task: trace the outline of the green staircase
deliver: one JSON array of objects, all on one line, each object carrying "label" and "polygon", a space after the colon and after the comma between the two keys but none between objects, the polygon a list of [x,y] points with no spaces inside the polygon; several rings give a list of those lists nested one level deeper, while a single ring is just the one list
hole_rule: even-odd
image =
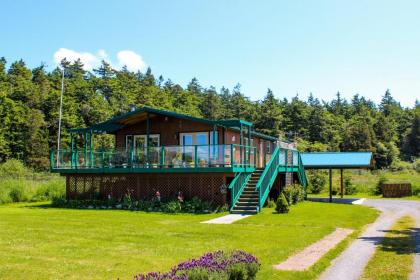
[{"label": "green staircase", "polygon": [[252,172],[245,172],[237,174],[229,187],[232,193],[232,202],[231,213],[240,214],[256,214],[261,210],[279,173],[296,173],[300,183],[306,191],[307,183],[307,179],[300,155],[298,151],[276,147],[264,169],[256,169]]}]

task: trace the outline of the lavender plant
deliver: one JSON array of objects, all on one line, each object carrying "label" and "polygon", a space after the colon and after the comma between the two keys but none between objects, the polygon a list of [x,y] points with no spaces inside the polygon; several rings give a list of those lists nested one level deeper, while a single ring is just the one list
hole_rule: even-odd
[{"label": "lavender plant", "polygon": [[255,278],[260,266],[258,259],[252,255],[240,250],[236,250],[229,253],[226,253],[222,251],[210,252],[205,254],[197,259],[193,259],[180,263],[167,272],[152,272],[145,274],[139,274],[134,276],[134,280],[190,280],[223,279],[250,280]]}]

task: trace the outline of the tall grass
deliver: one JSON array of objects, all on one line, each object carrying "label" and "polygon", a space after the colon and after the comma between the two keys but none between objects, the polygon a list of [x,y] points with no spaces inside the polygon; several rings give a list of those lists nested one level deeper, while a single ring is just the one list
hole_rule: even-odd
[{"label": "tall grass", "polygon": [[19,202],[25,202],[46,201],[58,198],[64,197],[65,191],[65,180],[56,174],[44,173],[37,173],[25,167],[22,162],[15,160],[9,160],[0,165],[0,204]]}]

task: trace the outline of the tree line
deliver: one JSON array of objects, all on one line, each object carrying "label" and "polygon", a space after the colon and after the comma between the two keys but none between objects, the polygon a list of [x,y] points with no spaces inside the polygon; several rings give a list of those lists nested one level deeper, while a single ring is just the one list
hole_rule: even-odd
[{"label": "tree line", "polygon": [[[345,100],[338,91],[334,99],[327,101],[320,100],[311,94],[307,100],[303,100],[296,96],[290,99],[278,99],[269,88],[263,100],[253,101],[243,94],[239,84],[232,89],[222,87],[219,91],[214,87],[203,88],[197,79],[193,78],[185,88],[162,76],[156,77],[149,67],[145,73],[128,71],[125,67],[120,70],[113,69],[110,64],[104,61],[99,67],[91,72],[85,71],[80,60],[73,62],[63,60],[60,66],[64,69],[65,91],[63,102],[62,135],[62,147],[69,147],[68,129],[88,126],[129,111],[132,107],[148,106],[178,112],[209,119],[241,119],[253,121],[255,130],[287,140],[297,140],[301,150],[316,151],[373,151],[377,168],[387,168],[400,159],[411,161],[420,155],[419,141],[420,105],[417,100],[413,108],[404,108],[392,96],[389,90],[385,92],[379,105],[356,93],[351,100]],[[27,165],[38,170],[48,169],[50,149],[56,148],[61,82],[61,71],[58,67],[48,72],[44,64],[32,69],[28,68],[23,60],[13,62],[7,69],[6,58],[0,58],[0,162],[13,158],[20,159]],[[95,145],[108,146],[112,145],[112,137],[99,136]]]}]

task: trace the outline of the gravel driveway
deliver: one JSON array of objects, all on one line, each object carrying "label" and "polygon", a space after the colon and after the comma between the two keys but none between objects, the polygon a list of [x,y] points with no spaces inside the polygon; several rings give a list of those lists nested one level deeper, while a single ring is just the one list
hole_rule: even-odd
[{"label": "gravel driveway", "polygon": [[381,199],[368,199],[363,202],[363,205],[370,206],[380,210],[382,213],[378,219],[372,224],[339,256],[333,261],[331,266],[321,275],[319,279],[324,280],[356,280],[360,278],[367,263],[373,255],[377,246],[381,241],[385,234],[385,230],[389,230],[396,221],[403,216],[412,216],[416,221],[416,252],[414,264],[414,272],[410,275],[410,279],[420,279],[420,201],[387,200]]}]

